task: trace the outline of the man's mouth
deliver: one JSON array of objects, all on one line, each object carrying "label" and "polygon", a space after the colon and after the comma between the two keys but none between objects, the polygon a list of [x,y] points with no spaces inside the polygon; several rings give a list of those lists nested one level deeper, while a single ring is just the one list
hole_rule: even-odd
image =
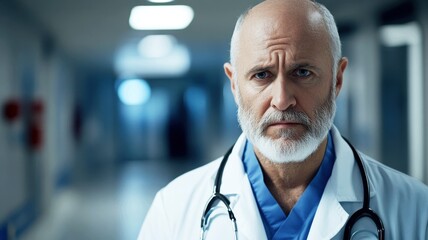
[{"label": "man's mouth", "polygon": [[299,122],[285,121],[278,121],[280,122],[276,122],[268,124],[268,126],[287,127],[294,127],[300,125],[301,125],[303,124]]}]

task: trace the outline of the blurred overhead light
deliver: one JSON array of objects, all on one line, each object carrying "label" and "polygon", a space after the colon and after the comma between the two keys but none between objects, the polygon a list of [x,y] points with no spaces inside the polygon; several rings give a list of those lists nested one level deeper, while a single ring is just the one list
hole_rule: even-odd
[{"label": "blurred overhead light", "polygon": [[173,0],[148,0],[149,2],[156,3],[167,3],[175,1]]},{"label": "blurred overhead light", "polygon": [[420,44],[421,40],[421,33],[419,25],[416,23],[412,22],[407,24],[397,25],[386,25],[381,27],[380,32],[380,36],[382,41],[386,46],[393,47],[407,45],[416,44]]},{"label": "blurred overhead light", "polygon": [[[118,75],[123,76],[140,76],[145,78],[152,77],[177,77],[183,75],[190,69],[191,61],[191,56],[188,48],[184,45],[180,44],[176,41],[173,45],[172,49],[167,53],[160,53],[164,50],[149,50],[153,53],[140,53],[141,49],[138,49],[138,42],[134,43],[131,42],[122,46],[118,51],[115,58],[115,70]],[[147,54],[157,55],[159,57],[149,57]],[[150,48],[150,46],[145,46],[144,48]],[[155,48],[156,44],[151,47]]]},{"label": "blurred overhead light", "polygon": [[160,58],[168,56],[173,50],[176,44],[176,40],[174,36],[170,35],[149,35],[144,38],[139,42],[138,47],[139,52],[143,57],[152,58]]},{"label": "blurred overhead light", "polygon": [[118,88],[118,94],[120,99],[124,104],[129,105],[140,105],[146,103],[149,99],[151,94],[151,90],[149,84],[145,81],[141,79],[128,79],[121,82]]},{"label": "blurred overhead light", "polygon": [[164,6],[137,6],[132,9],[130,14],[129,23],[132,28],[138,30],[159,30],[180,29],[184,29],[190,24],[193,19],[194,13],[192,8],[188,6],[184,5],[168,5]]}]

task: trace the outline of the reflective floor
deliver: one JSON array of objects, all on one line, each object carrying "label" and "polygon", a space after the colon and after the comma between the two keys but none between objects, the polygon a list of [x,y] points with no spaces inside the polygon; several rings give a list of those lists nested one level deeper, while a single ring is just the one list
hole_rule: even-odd
[{"label": "reflective floor", "polygon": [[111,240],[135,240],[137,236],[145,215],[157,191],[171,180],[182,173],[198,166],[196,162],[182,161],[141,161],[139,162],[130,162],[120,167],[93,170],[83,174],[72,187],[62,190],[58,193],[47,211],[19,238],[23,240],[92,240],[96,239]]}]

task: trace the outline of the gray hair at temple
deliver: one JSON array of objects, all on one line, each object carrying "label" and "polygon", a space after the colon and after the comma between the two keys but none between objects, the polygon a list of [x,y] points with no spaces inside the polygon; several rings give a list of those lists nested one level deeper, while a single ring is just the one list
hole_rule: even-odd
[{"label": "gray hair at temple", "polygon": [[[341,49],[341,43],[337,27],[334,18],[328,9],[323,5],[312,0],[310,1],[321,15],[330,38],[329,45],[331,51],[332,63],[333,61],[332,68],[332,73],[335,74],[340,60],[342,56]],[[238,43],[238,38],[241,27],[246,17],[252,8],[250,8],[241,14],[236,23],[234,31],[231,39],[230,48],[230,62],[234,70],[235,68],[237,51],[238,51],[237,45]],[[232,74],[235,76],[235,73]]]}]

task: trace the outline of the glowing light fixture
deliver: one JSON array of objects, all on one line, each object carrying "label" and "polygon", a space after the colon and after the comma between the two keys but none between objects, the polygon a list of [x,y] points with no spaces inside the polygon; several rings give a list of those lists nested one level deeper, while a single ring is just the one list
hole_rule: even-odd
[{"label": "glowing light fixture", "polygon": [[129,23],[131,27],[137,30],[156,30],[183,29],[187,27],[192,21],[194,16],[194,12],[192,8],[188,6],[184,5],[168,5],[164,6],[137,6],[132,9],[130,14]]},{"label": "glowing light fixture", "polygon": [[139,52],[143,57],[152,58],[160,58],[168,56],[174,49],[176,45],[176,40],[174,36],[170,35],[149,35],[144,38],[139,42],[138,47]]},{"label": "glowing light fixture", "polygon": [[156,3],[167,3],[175,1],[173,0],[148,0],[149,2]]},{"label": "glowing light fixture", "polygon": [[149,84],[145,81],[141,79],[129,79],[121,82],[118,88],[118,94],[120,99],[124,104],[129,105],[140,105],[146,103],[149,99],[151,94],[151,90]]},{"label": "glowing light fixture", "polygon": [[[150,46],[138,46],[139,42],[131,43],[123,45],[117,52],[115,58],[114,66],[116,73],[120,76],[140,76],[144,78],[155,77],[175,77],[183,75],[190,69],[191,63],[191,56],[188,48],[184,45],[176,41],[170,51],[166,51],[166,49],[161,49],[155,50],[157,44]],[[146,51],[147,48],[151,50]],[[152,40],[148,39],[152,42]]]}]

